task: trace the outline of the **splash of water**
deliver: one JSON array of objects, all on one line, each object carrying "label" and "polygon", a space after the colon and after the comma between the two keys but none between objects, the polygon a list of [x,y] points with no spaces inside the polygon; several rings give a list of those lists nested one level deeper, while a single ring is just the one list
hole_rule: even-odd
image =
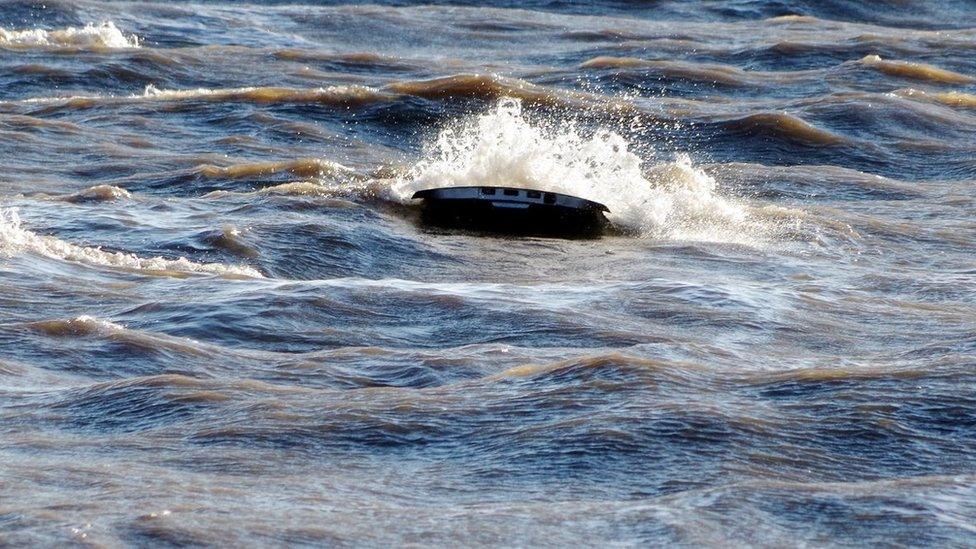
[{"label": "splash of water", "polygon": [[767,232],[763,222],[751,214],[748,205],[718,193],[716,180],[694,165],[688,155],[680,154],[674,161],[646,166],[622,135],[603,129],[590,133],[582,131],[573,120],[562,120],[557,124],[533,123],[523,112],[520,100],[503,98],[490,110],[457,127],[443,130],[429,148],[422,160],[392,186],[394,199],[408,201],[415,191],[434,187],[453,186],[503,186],[539,189],[573,195],[603,203],[611,210],[607,218],[621,229],[663,239],[729,242],[755,245],[763,241]]}]

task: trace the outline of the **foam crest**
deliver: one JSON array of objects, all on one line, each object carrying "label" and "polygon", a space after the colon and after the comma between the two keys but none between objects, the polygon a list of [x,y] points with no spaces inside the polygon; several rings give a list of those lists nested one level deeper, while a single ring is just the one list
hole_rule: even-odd
[{"label": "foam crest", "polygon": [[76,193],[70,195],[64,198],[65,201],[74,203],[114,201],[115,200],[131,198],[131,193],[125,189],[115,186],[102,184],[90,187]]},{"label": "foam crest", "polygon": [[0,211],[0,254],[32,253],[59,260],[82,263],[95,266],[169,273],[173,272],[186,273],[203,273],[232,276],[264,277],[259,271],[250,267],[211,263],[207,264],[194,262],[182,257],[174,260],[160,257],[143,258],[134,254],[119,252],[108,252],[96,247],[86,247],[66,242],[52,236],[39,235],[23,227],[19,216],[15,210],[5,209]]},{"label": "foam crest", "polygon": [[207,88],[180,90],[171,90],[159,89],[150,83],[141,96],[134,96],[130,98],[164,101],[197,100],[250,102],[263,104],[310,103],[338,105],[363,104],[383,100],[384,95],[371,88],[355,85],[339,85],[313,89],[303,89],[280,87]]},{"label": "foam crest", "polygon": [[392,97],[367,87],[355,85],[339,85],[322,88],[307,89],[276,87],[210,88],[175,90],[160,89],[149,83],[142,93],[121,96],[117,95],[79,95],[64,97],[39,97],[10,101],[0,101],[0,104],[28,104],[55,105],[76,109],[84,109],[102,105],[118,105],[148,102],[233,102],[263,104],[320,104],[338,106],[354,106],[384,100]]},{"label": "foam crest", "polygon": [[58,319],[41,321],[30,323],[29,327],[44,334],[57,337],[74,336],[85,336],[101,334],[101,335],[115,333],[126,329],[121,325],[86,315],[82,315],[68,319]]},{"label": "foam crest", "polygon": [[506,98],[499,101],[494,109],[471,120],[459,127],[443,130],[429,148],[425,157],[391,187],[394,199],[407,202],[415,191],[441,186],[502,186],[532,188],[573,195],[603,203],[610,209],[608,217],[614,225],[624,230],[666,239],[731,242],[755,245],[764,239],[767,227],[752,215],[748,207],[717,192],[715,180],[693,164],[687,155],[679,155],[676,160],[644,168],[642,159],[629,150],[629,143],[617,133],[601,129],[591,134],[580,131],[573,121],[560,121],[556,124],[535,124],[527,119],[518,100]]},{"label": "foam crest", "polygon": [[890,92],[894,95],[920,101],[940,104],[952,107],[976,108],[976,94],[972,94],[958,91],[942,92],[931,92],[910,88],[906,88]]},{"label": "foam crest", "polygon": [[974,82],[973,77],[923,63],[895,60],[886,60],[877,55],[869,55],[859,60],[863,65],[872,68],[890,76],[947,84],[968,84]]},{"label": "foam crest", "polygon": [[206,177],[238,179],[272,175],[285,172],[302,177],[310,177],[339,174],[352,174],[353,170],[337,162],[314,158],[301,158],[287,161],[274,161],[240,164],[222,167],[210,165],[203,165],[198,168],[199,172]]},{"label": "foam crest", "polygon": [[218,348],[188,338],[169,336],[170,335],[132,329],[123,325],[88,315],[82,315],[77,317],[52,319],[33,322],[26,325],[29,329],[48,336],[62,338],[104,338],[149,352],[166,352],[192,356],[206,356],[219,352]]},{"label": "foam crest", "polygon": [[133,35],[126,35],[110,21],[106,21],[99,24],[89,23],[82,28],[68,27],[63,29],[49,30],[40,29],[10,30],[0,28],[0,46],[18,48],[51,48],[111,49],[140,48],[138,36]]}]

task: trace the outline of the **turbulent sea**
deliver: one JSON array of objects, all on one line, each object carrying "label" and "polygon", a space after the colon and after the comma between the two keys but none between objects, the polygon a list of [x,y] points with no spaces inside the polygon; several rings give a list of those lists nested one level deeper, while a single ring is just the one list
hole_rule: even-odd
[{"label": "turbulent sea", "polygon": [[[525,2],[339,5],[327,2],[111,2],[48,0],[0,5],[0,545],[385,545],[974,546],[976,536],[976,5],[965,0],[650,2]],[[502,185],[564,192],[605,203],[613,229],[598,239],[512,238],[425,227],[412,193],[432,186]]]}]

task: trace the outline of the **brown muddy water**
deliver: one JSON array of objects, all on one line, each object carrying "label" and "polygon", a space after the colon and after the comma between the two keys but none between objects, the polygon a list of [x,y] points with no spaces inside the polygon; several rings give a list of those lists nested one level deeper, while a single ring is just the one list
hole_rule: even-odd
[{"label": "brown muddy water", "polygon": [[[47,0],[0,5],[0,546],[389,545],[974,546],[976,533],[976,6],[966,1],[559,2],[551,0],[455,5],[186,2],[146,3]],[[616,231],[596,240],[503,238],[423,227],[412,192],[440,185],[509,185],[565,192],[606,203]]]}]

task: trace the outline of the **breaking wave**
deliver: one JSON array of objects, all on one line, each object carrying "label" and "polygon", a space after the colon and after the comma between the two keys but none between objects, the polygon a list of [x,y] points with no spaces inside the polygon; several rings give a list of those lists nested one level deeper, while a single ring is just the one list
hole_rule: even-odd
[{"label": "breaking wave", "polygon": [[82,315],[71,318],[58,318],[31,322],[25,326],[32,331],[56,338],[102,338],[124,344],[130,348],[137,348],[150,353],[162,352],[185,356],[210,357],[222,351],[218,347],[188,338],[130,328],[121,324],[88,315]]},{"label": "breaking wave", "polygon": [[620,229],[665,239],[713,241],[757,245],[766,239],[771,228],[743,203],[718,193],[716,180],[693,165],[688,154],[679,155],[676,160],[644,167],[642,159],[629,149],[629,143],[617,133],[602,129],[590,134],[583,132],[571,121],[562,121],[557,125],[535,124],[523,114],[521,101],[505,97],[491,110],[458,127],[443,130],[422,160],[392,186],[393,198],[406,203],[417,190],[445,186],[500,186],[534,188],[573,195],[603,203],[609,208],[608,219]]},{"label": "breaking wave", "polygon": [[115,49],[140,48],[138,36],[130,34],[126,35],[110,21],[106,21],[99,24],[89,23],[82,28],[68,27],[63,29],[49,30],[40,29],[8,30],[0,27],[0,46],[4,47],[25,49],[40,48]]},{"label": "breaking wave", "polygon": [[169,259],[158,257],[145,258],[129,253],[105,251],[97,247],[86,247],[70,243],[51,236],[39,235],[23,227],[19,216],[15,210],[5,209],[0,211],[0,256],[26,252],[64,261],[76,262],[95,266],[167,273],[204,273],[228,276],[243,276],[259,278],[264,276],[252,267],[209,263],[196,263],[185,258]]}]

